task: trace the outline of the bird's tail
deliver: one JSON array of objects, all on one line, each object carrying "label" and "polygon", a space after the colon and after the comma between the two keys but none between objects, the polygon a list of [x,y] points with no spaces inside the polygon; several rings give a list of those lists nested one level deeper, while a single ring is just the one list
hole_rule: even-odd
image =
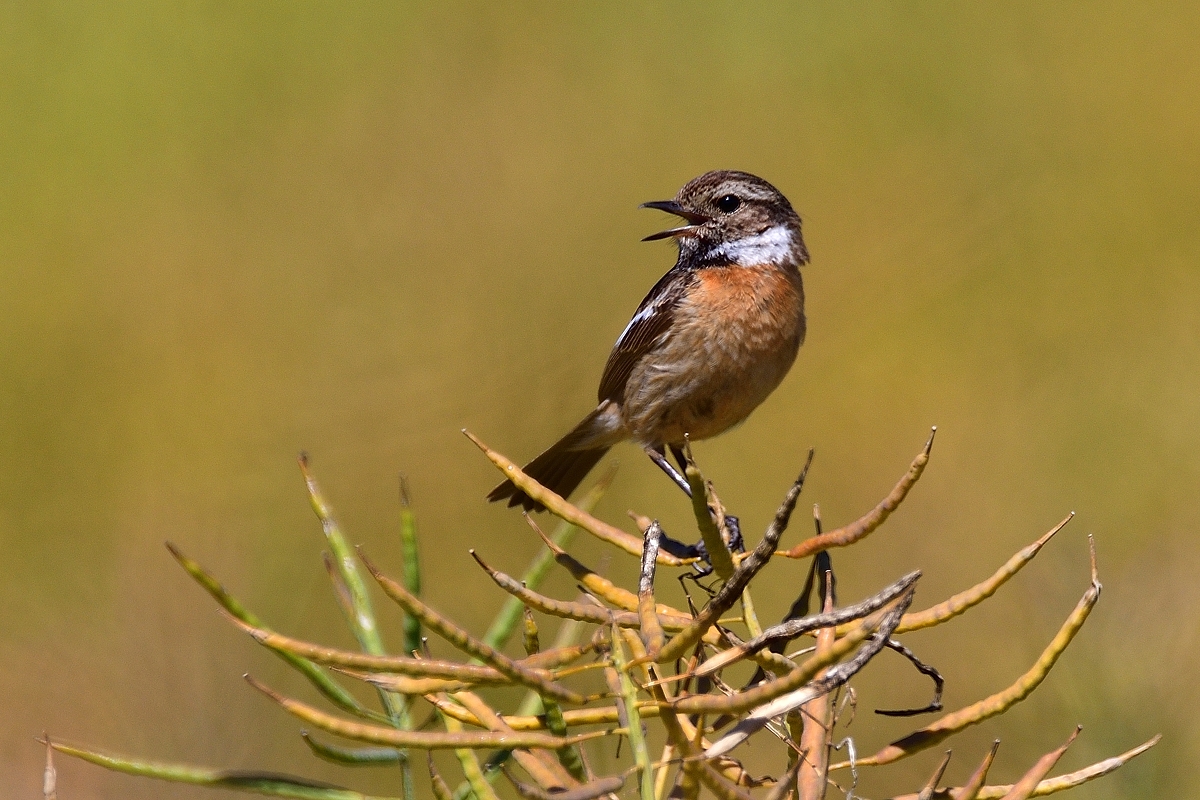
[{"label": "bird's tail", "polygon": [[[522,468],[524,472],[546,488],[565,498],[576,488],[610,448],[611,444],[588,445],[589,440],[594,441],[598,418],[605,406],[601,406],[561,439]],[[527,511],[545,511],[543,505],[530,497],[508,479],[494,488],[487,496],[487,500],[493,502],[507,498],[509,507],[520,505]]]}]

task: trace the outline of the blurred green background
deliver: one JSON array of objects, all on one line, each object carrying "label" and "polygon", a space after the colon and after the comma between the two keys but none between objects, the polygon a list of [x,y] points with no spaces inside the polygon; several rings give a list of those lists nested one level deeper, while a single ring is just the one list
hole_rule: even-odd
[{"label": "blurred green background", "polygon": [[[10,4],[0,9],[0,654],[0,795],[40,797],[40,733],[158,759],[292,771],[381,792],[396,792],[394,772],[349,772],[312,761],[289,718],[243,684],[244,670],[310,700],[309,688],[229,626],[163,550],[167,538],[206,565],[266,620],[290,633],[349,646],[319,559],[322,542],[293,459],[306,448],[349,535],[394,570],[398,566],[397,474],[409,475],[425,544],[428,597],[481,632],[499,595],[467,558],[468,545],[512,573],[537,549],[519,515],[482,502],[497,473],[457,431],[465,425],[518,461],[533,456],[589,410],[605,355],[639,300],[674,258],[670,245],[638,243],[664,221],[637,203],[671,196],[686,180],[713,167],[751,170],[778,185],[806,220],[810,335],[788,380],[742,428],[696,448],[702,465],[755,539],[812,445],[818,454],[802,505],[818,501],[830,526],[871,507],[901,474],[934,423],[940,431],[928,473],[883,532],[835,560],[848,601],[916,566],[926,570],[918,602],[926,604],[978,580],[1073,509],[1079,516],[1026,572],[969,621],[909,640],[948,677],[948,709],[1005,687],[1035,659],[1087,584],[1086,532],[1097,535],[1105,592],[1091,621],[1040,690],[1013,712],[964,736],[948,778],[960,781],[993,737],[1005,740],[993,776],[1010,780],[1081,722],[1086,728],[1061,769],[1111,756],[1162,731],[1163,744],[1113,777],[1075,792],[1080,799],[1196,795],[1200,545],[1200,13],[1194,4],[437,4]],[[623,447],[621,472],[599,512],[617,522],[632,507],[683,530],[688,504],[633,448]],[[870,708],[922,704],[928,685],[893,664],[861,679],[858,751],[870,752],[914,723],[871,719]],[[120,776],[59,759],[60,798],[213,797],[211,793]],[[798,588],[802,566],[782,563],[757,591],[760,612],[776,618]],[[940,755],[930,752],[864,783],[868,798],[919,784]],[[634,565],[616,559],[609,572],[628,579]],[[581,541],[576,550],[594,562],[600,549]],[[785,544],[809,532],[803,514]]]}]

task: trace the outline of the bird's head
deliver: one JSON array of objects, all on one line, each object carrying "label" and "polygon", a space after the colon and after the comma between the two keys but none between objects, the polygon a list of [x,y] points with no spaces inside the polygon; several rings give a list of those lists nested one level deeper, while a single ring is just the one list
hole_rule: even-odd
[{"label": "bird's head", "polygon": [[679,244],[681,260],[701,264],[737,264],[749,266],[769,264],[798,266],[807,262],[809,257],[801,233],[801,221],[789,202],[776,188],[764,180],[748,173],[728,170],[720,170],[706,173],[688,182],[672,200],[647,202],[642,207],[662,210],[682,218],[687,224],[647,236],[644,241],[672,238]]}]

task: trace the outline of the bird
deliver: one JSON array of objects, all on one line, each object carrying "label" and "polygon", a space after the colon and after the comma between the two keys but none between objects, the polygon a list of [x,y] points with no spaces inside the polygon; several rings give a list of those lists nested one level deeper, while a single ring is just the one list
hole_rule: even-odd
[{"label": "bird", "polygon": [[[714,437],[743,422],[783,380],[807,334],[801,266],[809,262],[800,218],[784,195],[766,180],[739,170],[715,170],[688,181],[672,200],[645,202],[640,207],[665,211],[685,223],[646,237],[642,241],[673,240],[679,248],[676,263],[650,290],[617,340],[604,367],[598,390],[598,405],[566,435],[523,467],[525,473],[558,495],[567,498],[612,446],[632,438],[684,488],[687,484],[663,457],[667,447],[682,465],[684,443]],[[545,509],[508,479],[490,491],[486,499],[533,511]]]}]

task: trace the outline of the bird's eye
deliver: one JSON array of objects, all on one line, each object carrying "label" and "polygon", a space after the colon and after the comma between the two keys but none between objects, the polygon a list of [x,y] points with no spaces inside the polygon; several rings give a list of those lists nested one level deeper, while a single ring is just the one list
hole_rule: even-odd
[{"label": "bird's eye", "polygon": [[716,203],[718,209],[722,212],[727,214],[732,213],[738,209],[742,203],[741,199],[735,195],[729,194],[718,199]]}]

